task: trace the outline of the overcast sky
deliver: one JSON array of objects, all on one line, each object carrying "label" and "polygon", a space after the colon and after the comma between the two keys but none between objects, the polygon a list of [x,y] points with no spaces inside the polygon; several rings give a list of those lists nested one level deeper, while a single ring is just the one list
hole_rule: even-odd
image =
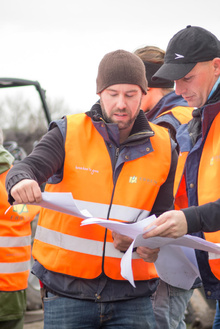
[{"label": "overcast sky", "polygon": [[142,0],[0,0],[0,77],[10,77],[27,79],[39,81],[42,87],[47,90],[47,96],[51,99],[63,99],[70,109],[72,113],[89,110],[97,99],[96,92],[96,82],[97,68],[100,61],[106,53],[120,48],[131,51],[146,45],[155,45],[165,50],[169,40],[175,33],[189,25],[196,25],[206,28],[220,38],[220,0],[158,0],[154,1]]}]

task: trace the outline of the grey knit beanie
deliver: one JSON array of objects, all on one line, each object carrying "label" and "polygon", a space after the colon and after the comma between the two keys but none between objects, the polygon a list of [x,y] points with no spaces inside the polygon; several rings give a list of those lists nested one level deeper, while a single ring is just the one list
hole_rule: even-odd
[{"label": "grey knit beanie", "polygon": [[141,59],[136,55],[127,51],[123,50],[117,50],[106,54],[101,61],[98,68],[98,73],[96,81],[97,85],[97,94],[101,92],[108,87],[112,85],[119,84],[132,84],[140,86],[140,87],[145,94],[147,89],[148,84],[146,78],[145,67]]}]

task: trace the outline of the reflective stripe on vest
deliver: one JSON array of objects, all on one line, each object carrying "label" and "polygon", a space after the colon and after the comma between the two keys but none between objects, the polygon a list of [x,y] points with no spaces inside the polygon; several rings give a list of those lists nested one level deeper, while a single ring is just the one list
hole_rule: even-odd
[{"label": "reflective stripe on vest", "polygon": [[[220,140],[219,136],[220,118],[220,112],[214,119],[207,136],[204,146],[200,162],[199,170],[198,175],[198,201],[200,205],[210,202],[216,201],[219,197],[220,193],[220,186],[219,182],[220,176]],[[220,280],[220,262],[219,255],[217,256],[209,253],[209,264],[212,271],[215,276]],[[206,240],[216,243],[220,243],[220,231],[210,233],[204,233]]]},{"label": "reflective stripe on vest", "polygon": [[[169,135],[165,129],[151,124],[156,135],[151,137],[148,148],[137,158],[133,158],[132,147],[125,147],[120,153],[115,168],[122,167],[121,172],[114,184],[111,159],[103,139],[90,120],[84,113],[67,117],[67,132],[65,144],[65,158],[63,172],[63,180],[56,184],[47,184],[46,190],[52,192],[71,192],[80,210],[87,209],[93,217],[132,222],[140,220],[148,216],[152,208],[161,185],[165,182],[169,173],[171,162],[171,147]],[[120,274],[120,263],[123,253],[114,249],[111,231],[98,225],[80,226],[82,219],[46,209],[42,209],[38,224],[33,250],[33,256],[47,269],[55,272],[67,274],[76,277],[91,279],[98,277],[103,271],[108,277],[118,280],[124,280]],[[135,280],[146,280],[157,277],[154,265],[143,261],[134,251],[132,263]],[[163,158],[163,166],[160,165]],[[104,124],[102,129],[106,129]]]},{"label": "reflective stripe on vest", "polygon": [[11,263],[0,263],[0,275],[3,274],[10,274],[22,272],[28,271],[30,268],[30,261],[25,261],[27,262]]},{"label": "reflective stripe on vest", "polygon": [[31,236],[13,237],[9,236],[5,237],[6,236],[0,236],[0,247],[19,247],[26,246],[30,245],[31,241]]},{"label": "reflective stripe on vest", "polygon": [[[209,260],[215,260],[220,258],[220,255],[218,254],[213,253],[209,252]],[[216,243],[217,246],[220,246],[220,243]],[[207,238],[206,240],[208,240]]]},{"label": "reflective stripe on vest", "polygon": [[[88,210],[90,214],[94,217],[106,218],[106,214],[108,213],[109,205],[110,204],[105,204],[90,202],[86,202],[82,200],[78,200],[74,199],[78,208],[81,210],[85,210],[84,209]],[[136,215],[140,210],[141,209],[136,208],[113,204],[111,208],[111,217],[117,220],[132,222]],[[138,221],[139,221],[149,216],[149,211],[145,210],[142,210],[138,217]]]},{"label": "reflective stripe on vest", "polygon": [[[100,256],[102,257],[103,253],[103,242],[101,241],[90,240],[77,237],[50,230],[47,229],[38,225],[35,237],[36,239],[40,239],[42,242],[51,244],[55,246],[66,250],[85,253],[89,255]],[[121,258],[122,256],[120,251],[114,248],[113,243],[107,242],[109,246],[109,254],[105,254],[105,256],[112,257]],[[135,252],[134,258],[139,258]]]},{"label": "reflective stripe on vest", "polygon": [[8,198],[5,186],[5,180],[8,170],[6,172],[0,175],[0,191],[1,195],[0,202],[0,291],[15,291],[22,290],[27,288],[30,267],[31,249],[31,228],[30,223],[36,215],[40,211],[40,207],[36,206],[17,205],[10,208],[6,214],[5,212],[10,206],[7,199]]}]

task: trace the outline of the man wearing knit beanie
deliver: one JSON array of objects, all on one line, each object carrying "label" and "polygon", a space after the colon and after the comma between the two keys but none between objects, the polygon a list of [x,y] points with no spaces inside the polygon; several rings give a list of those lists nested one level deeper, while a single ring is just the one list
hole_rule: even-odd
[{"label": "man wearing knit beanie", "polygon": [[[146,94],[147,86],[147,82],[145,74],[145,68],[143,63],[136,55],[124,50],[116,50],[105,55],[101,61],[98,68],[98,73],[96,81],[97,85],[97,93],[100,97],[100,102],[104,119],[108,122],[117,123],[120,133],[120,142],[123,142],[128,136],[139,113],[142,96]],[[109,100],[117,99],[117,102],[110,102]],[[107,104],[104,99],[108,99]]]},{"label": "man wearing knit beanie", "polygon": [[144,94],[146,94],[147,86],[147,82],[145,74],[145,68],[142,62],[137,56],[127,51],[123,50],[119,50],[108,53],[104,56],[99,65],[97,78],[96,83],[97,81],[97,93],[99,93],[108,87],[112,85],[119,84],[129,84],[138,85],[142,90]]},{"label": "man wearing knit beanie", "polygon": [[[101,99],[87,112],[68,116],[50,125],[50,130],[37,145],[31,154],[8,172],[6,184],[10,203],[41,202],[42,196],[39,185],[49,179],[45,189],[49,192],[71,192],[80,210],[88,210],[92,217],[107,219],[129,223],[137,222],[153,214],[157,216],[173,206],[173,183],[177,159],[175,146],[165,129],[148,122],[140,106],[142,98],[147,88],[144,64],[136,55],[123,50],[117,50],[107,54],[100,62],[97,78],[97,93]],[[152,329],[156,326],[150,296],[155,292],[158,282],[158,275],[153,263],[157,258],[159,250],[149,249],[145,247],[139,247],[133,252],[132,267],[134,274],[135,289],[121,274],[120,262],[126,250],[130,245],[133,239],[96,225],[81,226],[82,218],[43,208],[39,219],[33,251],[35,261],[32,271],[43,284],[44,306],[44,328],[101,328]],[[62,308],[62,312],[56,311]]]}]

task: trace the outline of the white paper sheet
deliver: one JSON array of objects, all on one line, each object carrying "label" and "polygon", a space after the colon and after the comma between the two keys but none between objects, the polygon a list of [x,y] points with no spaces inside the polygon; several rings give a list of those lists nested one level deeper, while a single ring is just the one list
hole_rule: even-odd
[{"label": "white paper sheet", "polygon": [[201,276],[200,275],[198,268],[194,249],[198,249],[219,254],[220,256],[220,247],[213,243],[207,241],[198,237],[187,235],[177,239],[160,237],[156,237],[145,239],[142,237],[144,227],[154,220],[155,220],[155,216],[151,216],[139,222],[131,224],[128,224],[95,218],[89,218],[84,220],[81,225],[96,224],[106,227],[117,232],[118,233],[126,235],[134,239],[133,242],[127,251],[123,256],[121,262],[121,275],[131,283],[135,287],[132,268],[132,255],[134,247],[145,246],[152,249],[156,248],[160,248],[159,256],[155,264],[159,277],[164,281],[174,286],[184,289],[189,290],[192,286],[196,278]]},{"label": "white paper sheet", "polygon": [[[80,210],[77,206],[76,202],[73,198],[72,193],[68,192],[42,192],[42,201],[38,203],[28,203],[31,205],[37,205],[42,207],[71,215],[79,217],[84,219],[92,217],[92,216],[86,209]],[[7,212],[10,207],[5,211]]]},{"label": "white paper sheet", "polygon": [[196,278],[200,275],[199,272],[195,255],[194,249],[198,249],[220,255],[220,246],[200,238],[188,235],[177,239],[156,237],[145,239],[142,236],[145,227],[155,220],[156,216],[151,216],[133,224],[122,223],[98,218],[92,218],[92,215],[85,209],[81,210],[77,207],[77,203],[73,198],[71,193],[58,193],[42,192],[42,201],[39,203],[31,203],[46,208],[65,213],[82,218],[83,220],[81,225],[97,224],[124,235],[131,237],[134,241],[122,258],[121,263],[121,275],[131,283],[135,287],[132,268],[132,260],[133,248],[140,246],[145,246],[152,249],[160,247],[159,256],[155,264],[159,277],[169,284],[184,289],[190,289]]}]

